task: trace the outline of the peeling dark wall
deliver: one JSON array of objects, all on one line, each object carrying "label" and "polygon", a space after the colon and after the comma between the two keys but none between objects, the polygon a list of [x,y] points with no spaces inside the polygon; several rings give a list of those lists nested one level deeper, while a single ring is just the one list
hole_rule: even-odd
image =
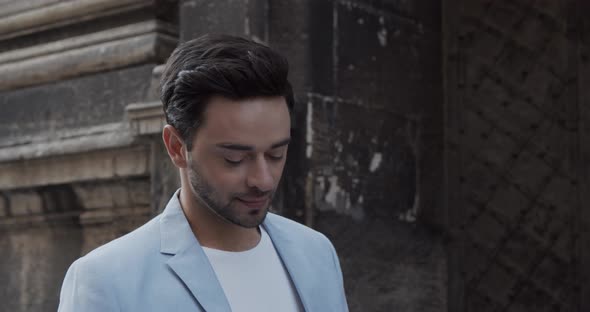
[{"label": "peeling dark wall", "polygon": [[[442,86],[440,52],[440,3],[430,3],[371,1],[332,1],[323,13],[330,23],[315,22],[309,39],[322,45],[312,50],[311,58],[318,67],[312,67],[312,86],[305,103],[305,155],[309,169],[305,177],[310,205],[307,220],[312,226],[330,237],[338,250],[345,277],[347,294],[351,311],[446,311],[446,255],[441,233],[444,223],[442,208]],[[316,31],[325,41],[315,37]]]},{"label": "peeling dark wall", "polygon": [[[230,2],[224,1],[206,6],[202,1],[185,1],[182,5],[185,16],[207,16],[208,26],[199,28],[200,23],[181,23],[185,39],[209,32],[227,32],[261,39],[286,54],[291,66],[290,78],[294,86],[297,104],[293,112],[292,139],[279,204],[281,213],[307,224],[326,234],[333,241],[340,256],[351,311],[446,311],[446,256],[441,233],[444,223],[442,187],[442,95],[440,5],[439,1],[348,1],[309,0],[305,1],[273,1],[231,2],[240,9],[231,12],[231,22],[227,16],[217,17]],[[255,15],[248,9],[253,3],[268,10],[266,17],[262,14]],[[256,33],[251,25],[267,25]]]},{"label": "peeling dark wall", "polygon": [[[245,8],[228,23],[213,22],[208,27],[196,27],[192,22],[180,27],[193,38],[209,31],[267,38],[266,42],[286,55],[291,65],[290,77],[296,92],[297,105],[293,112],[292,143],[279,202],[281,212],[327,234],[335,244],[341,259],[351,311],[446,311],[446,253],[440,232],[445,223],[442,209],[442,78],[441,78],[440,2],[397,2],[397,1],[267,1],[267,19],[258,14],[257,17]],[[182,5],[187,10],[195,10],[195,15],[206,11],[212,19],[227,3],[207,6],[206,10],[196,13],[197,8],[203,7],[202,1],[187,1]],[[253,35],[251,25],[266,25],[265,32]]]}]

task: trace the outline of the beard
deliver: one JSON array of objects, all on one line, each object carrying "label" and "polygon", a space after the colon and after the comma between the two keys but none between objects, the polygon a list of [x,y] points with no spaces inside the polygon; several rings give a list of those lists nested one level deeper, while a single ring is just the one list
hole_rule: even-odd
[{"label": "beard", "polygon": [[[268,212],[274,191],[264,192],[256,189],[246,193],[232,193],[224,199],[223,195],[216,191],[214,187],[203,178],[194,162],[189,158],[189,166],[187,172],[192,193],[199,202],[217,216],[233,224],[246,228],[254,228],[259,226],[264,220]],[[236,205],[238,198],[252,196],[250,197],[263,196],[268,194],[269,200],[267,205],[259,210],[248,210]]]}]

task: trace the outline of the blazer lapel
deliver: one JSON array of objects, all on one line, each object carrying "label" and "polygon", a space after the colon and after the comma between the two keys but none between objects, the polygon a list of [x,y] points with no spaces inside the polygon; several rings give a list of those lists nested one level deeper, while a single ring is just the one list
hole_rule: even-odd
[{"label": "blazer lapel", "polygon": [[169,202],[160,220],[161,242],[161,253],[173,255],[167,262],[168,265],[182,281],[205,311],[213,312],[232,312],[222,288],[210,263],[200,244],[194,235],[183,212],[178,199],[178,195],[179,191],[177,191]]},{"label": "blazer lapel", "polygon": [[281,227],[275,225],[272,221],[274,217],[270,212],[264,221],[263,225],[272,240],[273,244],[279,255],[289,274],[298,294],[305,311],[315,311],[318,309],[313,309],[314,297],[314,293],[313,284],[316,277],[310,269],[312,265],[309,261],[300,251],[301,250],[289,236]]}]

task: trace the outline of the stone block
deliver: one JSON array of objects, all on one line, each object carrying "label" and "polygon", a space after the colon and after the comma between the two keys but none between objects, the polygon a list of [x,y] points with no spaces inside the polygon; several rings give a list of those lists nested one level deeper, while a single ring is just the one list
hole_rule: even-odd
[{"label": "stone block", "polygon": [[148,179],[134,179],[130,180],[114,180],[102,182],[90,183],[82,183],[74,186],[75,192],[84,209],[88,210],[101,209],[110,209],[127,208],[137,206],[149,206],[151,197],[150,192],[150,183]]},{"label": "stone block", "polygon": [[25,161],[16,161],[4,163],[0,163],[0,188],[11,189],[22,187],[28,187],[44,185],[50,185],[93,180],[100,180],[133,176],[144,176],[149,174],[149,146],[134,146],[130,147],[122,147],[118,149],[91,151],[91,152],[57,156]]},{"label": "stone block", "polygon": [[68,267],[80,256],[82,241],[82,230],[81,226],[35,227],[28,226],[15,231],[3,231],[0,237],[0,250],[2,250],[2,257],[0,257],[0,268],[2,268],[2,277],[3,289],[0,293],[0,311],[28,311],[32,312],[51,311],[56,311],[59,300],[59,291]]},{"label": "stone block", "polygon": [[[134,31],[140,32],[137,36],[123,39],[117,38],[106,38],[96,37],[96,42],[79,40],[79,46],[73,46],[71,50],[61,51],[51,47],[36,47],[37,51],[44,51],[48,55],[34,55],[35,52],[23,51],[23,54],[32,54],[31,58],[15,59],[0,56],[0,79],[0,90],[8,90],[73,78],[78,76],[127,67],[147,63],[155,63],[164,61],[171,52],[176,42],[175,38],[168,35],[153,33],[141,33],[142,28]],[[69,38],[60,45],[66,45],[70,42],[76,42],[75,38]],[[112,36],[117,36],[117,30],[113,29],[106,33],[116,33]],[[127,35],[123,29],[121,36]],[[81,38],[92,37],[87,35]],[[99,40],[108,40],[103,43]],[[2,64],[3,60],[9,63]],[[159,42],[162,46],[158,46]]]},{"label": "stone block", "polygon": [[263,41],[266,40],[267,24],[267,2],[262,0],[252,0],[248,1],[242,0],[237,1],[229,0],[210,1],[196,0],[185,0],[180,2],[180,19],[181,41],[186,41],[208,33],[221,33],[253,37]]},{"label": "stone block", "polygon": [[124,219],[133,220],[141,220],[144,222],[148,221],[151,215],[151,210],[149,206],[137,206],[137,207],[113,209],[106,209],[92,210],[84,212],[80,215],[80,223],[84,225],[97,224],[107,224],[120,221]]},{"label": "stone block", "polygon": [[99,209],[111,209],[118,206],[128,206],[129,202],[127,196],[124,186],[117,182],[110,182],[109,184],[101,183],[81,184],[74,187],[76,194],[84,209],[88,210]]},{"label": "stone block", "polygon": [[158,101],[154,102],[134,103],[127,106],[126,111],[132,127],[137,135],[160,134],[166,122],[162,108],[162,103]]},{"label": "stone block", "polygon": [[[0,8],[3,9],[2,13],[12,13],[3,18],[0,24],[0,36],[9,38],[33,32],[39,32],[59,25],[68,24],[78,21],[82,21],[91,17],[97,17],[112,14],[113,11],[118,12],[136,9],[139,3],[149,6],[150,1],[142,0],[107,0],[96,3],[83,1],[71,3],[66,3],[59,1],[50,0],[48,1],[2,1]],[[46,9],[39,9],[41,2]]]},{"label": "stone block", "polygon": [[71,185],[67,184],[63,185],[45,186],[37,190],[43,199],[45,213],[49,214],[58,213],[63,216],[67,212],[77,211],[81,209],[78,199]]},{"label": "stone block", "polygon": [[125,113],[125,108],[129,103],[140,102],[144,99],[148,92],[153,65],[148,64],[49,84],[25,89],[20,89],[3,93],[0,97],[0,105],[3,109],[0,115],[0,138],[4,145],[23,141],[30,142],[33,136],[49,136],[53,138],[59,134],[56,130],[76,129],[104,124],[124,121]]},{"label": "stone block", "polygon": [[150,206],[152,197],[150,181],[148,179],[142,180],[133,180],[126,183],[129,201],[130,201],[131,205],[136,206]]},{"label": "stone block", "polygon": [[32,215],[39,214],[43,212],[43,204],[41,196],[35,192],[22,192],[10,194],[10,209],[13,216],[19,216]]},{"label": "stone block", "polygon": [[0,195],[0,218],[5,217],[7,216],[8,208],[8,201],[4,196]]}]

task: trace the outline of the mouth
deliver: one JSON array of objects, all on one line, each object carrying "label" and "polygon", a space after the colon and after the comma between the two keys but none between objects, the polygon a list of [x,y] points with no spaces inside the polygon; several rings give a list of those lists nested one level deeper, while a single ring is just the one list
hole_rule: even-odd
[{"label": "mouth", "polygon": [[263,208],[267,203],[269,199],[268,195],[263,197],[253,198],[236,198],[240,203],[250,208]]}]

